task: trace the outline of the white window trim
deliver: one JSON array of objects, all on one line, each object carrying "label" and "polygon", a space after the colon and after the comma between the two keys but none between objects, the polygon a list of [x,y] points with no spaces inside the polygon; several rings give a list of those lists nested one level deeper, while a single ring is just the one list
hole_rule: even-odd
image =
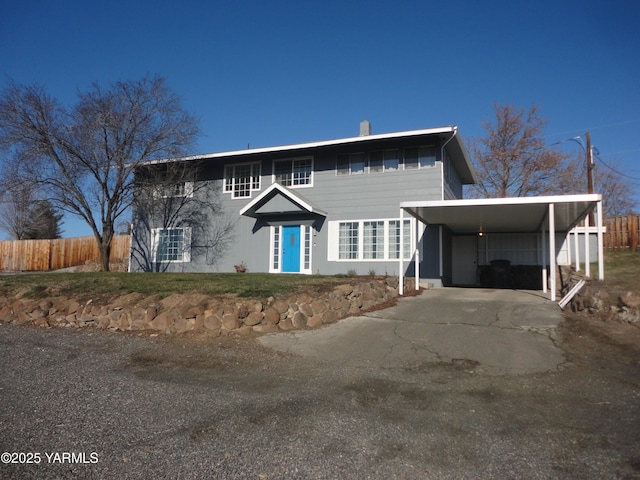
[{"label": "white window trim", "polygon": [[306,156],[274,159],[272,162],[272,184],[278,182],[276,181],[275,164],[278,162],[282,162],[287,161],[291,162],[292,172],[292,177],[293,175],[293,162],[300,160],[311,160],[311,165],[310,180],[308,184],[294,185],[282,185],[288,188],[292,189],[303,188],[309,188],[313,187],[314,177],[314,162],[315,164],[314,156],[308,155]]},{"label": "white window trim", "polygon": [[[356,262],[392,262],[400,260],[396,258],[389,258],[389,222],[394,221],[400,221],[400,218],[387,218],[347,219],[329,221],[327,229],[328,239],[328,245],[327,260],[343,263]],[[377,222],[384,221],[384,258],[364,258],[364,222]],[[339,258],[339,225],[346,222],[358,223],[358,256],[354,259],[343,259]],[[415,239],[413,234],[416,223],[414,218],[405,218],[404,221],[409,221],[411,234],[410,239],[409,254],[415,250]],[[408,254],[405,248],[403,253]],[[411,257],[407,257],[406,260]]]},{"label": "white window trim", "polygon": [[[312,274],[313,268],[313,242],[314,230],[313,226],[305,225],[300,225],[300,274]],[[269,268],[269,273],[282,273],[282,240],[283,238],[282,225],[278,225],[270,227]],[[277,230],[279,234],[278,257],[278,263],[277,267],[274,266],[275,238],[275,233]],[[305,250],[308,241],[309,253],[309,264],[307,268],[305,268]],[[305,232],[307,226],[309,229],[309,235],[307,239]]]},{"label": "white window trim", "polygon": [[[165,185],[158,185],[154,190],[153,194],[154,198],[158,199],[163,198],[192,198],[194,194],[194,182],[192,181],[179,182],[181,183]],[[173,194],[167,194],[167,190],[172,187],[174,187],[177,185],[184,185],[184,193],[179,195]]]},{"label": "white window trim", "polygon": [[[335,176],[342,177],[353,176],[357,176],[365,174],[378,174],[405,171],[410,171],[424,169],[431,169],[435,168],[438,162],[436,145],[419,145],[415,147],[400,147],[391,149],[379,150],[373,150],[369,152],[361,152],[338,154],[335,161]],[[408,148],[424,149],[433,148],[434,157],[434,161],[433,165],[422,165],[419,156],[416,168],[406,168],[406,158],[405,153]],[[389,169],[385,167],[384,153],[394,151],[398,153],[398,169]],[[360,172],[354,172],[352,168],[352,157],[358,155],[364,155],[364,169]],[[371,154],[380,153],[383,155],[381,169],[378,171],[371,171]],[[343,174],[339,174],[338,161],[338,157],[348,157],[349,162],[348,167],[348,172]]]},{"label": "white window trim", "polygon": [[[192,230],[191,227],[168,227],[166,228],[153,228],[151,231],[152,242],[151,257],[154,263],[187,263],[191,261],[191,234]],[[183,230],[184,234],[183,245],[182,259],[174,260],[157,260],[157,256],[160,237],[160,232],[164,230]]]},{"label": "white window trim", "polygon": [[[262,177],[261,162],[244,162],[242,163],[233,163],[224,165],[223,170],[223,192],[230,194],[232,199],[239,199],[239,200],[252,198],[252,192],[261,191]],[[250,166],[251,170],[249,194],[248,196],[237,196],[235,188],[236,173],[235,172],[236,167],[241,167],[244,166]],[[227,188],[227,177],[226,173],[228,168],[233,169],[231,177],[232,181],[230,188]],[[254,178],[253,171],[253,167],[257,167],[257,173],[258,185],[255,189],[253,185],[254,184],[253,179]]]}]

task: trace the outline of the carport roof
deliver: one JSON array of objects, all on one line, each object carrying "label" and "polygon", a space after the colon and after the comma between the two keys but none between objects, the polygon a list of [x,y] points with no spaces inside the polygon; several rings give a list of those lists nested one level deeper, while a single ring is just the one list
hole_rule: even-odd
[{"label": "carport roof", "polygon": [[480,232],[492,233],[529,233],[541,231],[543,224],[547,218],[550,204],[554,204],[555,231],[569,231],[590,213],[601,199],[599,194],[505,198],[431,201],[410,201],[401,203],[400,208],[427,224],[445,225],[455,234],[476,234]]}]

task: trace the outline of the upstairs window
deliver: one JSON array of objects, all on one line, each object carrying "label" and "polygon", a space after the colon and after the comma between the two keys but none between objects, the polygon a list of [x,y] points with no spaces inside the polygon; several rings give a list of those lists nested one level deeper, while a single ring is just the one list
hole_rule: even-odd
[{"label": "upstairs window", "polygon": [[370,153],[369,168],[370,173],[393,171],[399,170],[400,158],[398,150],[389,150],[387,151],[376,151]]},{"label": "upstairs window", "polygon": [[284,186],[294,187],[299,186],[307,186],[312,185],[312,158],[301,158],[297,159],[279,160],[274,161],[274,181]]},{"label": "upstairs window", "polygon": [[435,147],[429,146],[427,147],[422,147],[406,148],[404,151],[404,166],[405,170],[423,168],[434,167],[436,163],[436,152]]},{"label": "upstairs window", "polygon": [[224,173],[224,191],[232,193],[232,198],[244,198],[251,197],[251,192],[260,190],[260,163],[246,163],[248,164],[226,165]]},{"label": "upstairs window", "polygon": [[157,198],[181,198],[179,197],[189,198],[193,197],[194,191],[194,182],[179,182],[177,183],[167,183],[154,187],[154,197]]},{"label": "upstairs window", "polygon": [[337,161],[337,175],[349,175],[362,174],[365,172],[366,162],[366,155],[363,153],[359,153],[355,154],[347,154],[338,156]]},{"label": "upstairs window", "polygon": [[384,171],[397,171],[399,168],[399,154],[398,150],[387,151],[383,152],[383,159]]}]

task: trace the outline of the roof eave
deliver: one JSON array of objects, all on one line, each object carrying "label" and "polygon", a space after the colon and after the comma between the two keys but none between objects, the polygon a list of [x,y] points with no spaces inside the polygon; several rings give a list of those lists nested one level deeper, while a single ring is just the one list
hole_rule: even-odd
[{"label": "roof eave", "polygon": [[[290,151],[350,144],[364,143],[379,140],[402,138],[427,135],[438,135],[450,133],[453,134],[457,131],[457,127],[453,126],[435,128],[369,135],[329,140],[286,145],[239,150],[172,158],[162,159],[146,162],[145,165],[149,165],[176,162],[183,162],[235,157],[268,153],[286,152]],[[466,162],[470,164],[463,145],[460,144]]]}]

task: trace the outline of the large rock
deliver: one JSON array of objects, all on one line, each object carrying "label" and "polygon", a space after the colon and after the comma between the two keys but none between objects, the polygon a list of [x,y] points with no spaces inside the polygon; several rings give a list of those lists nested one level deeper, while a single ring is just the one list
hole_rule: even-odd
[{"label": "large rock", "polygon": [[302,311],[298,311],[293,315],[292,319],[292,323],[294,328],[306,328],[307,326],[307,322],[308,318],[307,317]]},{"label": "large rock", "polygon": [[315,300],[311,305],[313,311],[312,314],[320,314],[324,312],[328,308],[327,301],[325,300]]},{"label": "large rock", "polygon": [[302,313],[308,317],[313,316],[314,312],[314,309],[313,309],[311,304],[305,303],[306,304],[299,305],[299,309]]},{"label": "large rock", "polygon": [[263,313],[254,311],[250,313],[243,320],[244,325],[253,326],[260,324],[263,319]]},{"label": "large rock", "polygon": [[268,307],[264,312],[264,320],[266,324],[275,325],[280,321],[280,314],[288,311],[280,312],[276,309],[274,303],[274,307]]},{"label": "large rock", "polygon": [[[171,311],[164,311],[157,315],[152,321],[148,323],[148,328],[159,331],[168,331],[171,327],[175,318],[175,312]],[[123,314],[122,317],[126,317]]]},{"label": "large rock", "polygon": [[196,320],[195,317],[189,318],[185,318],[179,317],[174,320],[173,326],[173,330],[177,333],[183,333],[194,330]]},{"label": "large rock", "polygon": [[253,327],[253,331],[257,332],[258,333],[274,333],[278,331],[279,330],[277,325],[263,324],[265,325],[257,325]]},{"label": "large rock", "polygon": [[322,326],[324,323],[322,315],[315,315],[307,320],[307,327],[312,328],[316,328]]},{"label": "large rock", "polygon": [[334,290],[334,293],[339,296],[347,296],[351,294],[355,288],[351,285],[347,284],[337,286]]},{"label": "large rock", "polygon": [[332,310],[327,310],[321,315],[322,317],[323,323],[328,324],[336,322],[338,318],[338,316],[336,312]]},{"label": "large rock", "polygon": [[204,327],[206,330],[215,332],[220,330],[222,325],[221,321],[218,317],[214,315],[212,311],[208,311],[209,313],[207,316],[205,313],[204,322]]},{"label": "large rock", "polygon": [[[277,300],[273,303],[272,308],[279,314],[283,314],[288,312],[289,307],[289,303],[283,300]],[[278,319],[280,318],[278,315]]]},{"label": "large rock", "polygon": [[626,307],[633,309],[638,309],[640,306],[640,297],[634,293],[629,291],[619,296],[619,302],[621,306]]},{"label": "large rock", "polygon": [[287,317],[279,322],[278,325],[279,328],[286,331],[291,330],[294,328],[291,318]]},{"label": "large rock", "polygon": [[232,313],[228,313],[223,315],[222,320],[222,327],[227,330],[237,330],[241,325],[240,321],[238,318],[237,314]]}]

